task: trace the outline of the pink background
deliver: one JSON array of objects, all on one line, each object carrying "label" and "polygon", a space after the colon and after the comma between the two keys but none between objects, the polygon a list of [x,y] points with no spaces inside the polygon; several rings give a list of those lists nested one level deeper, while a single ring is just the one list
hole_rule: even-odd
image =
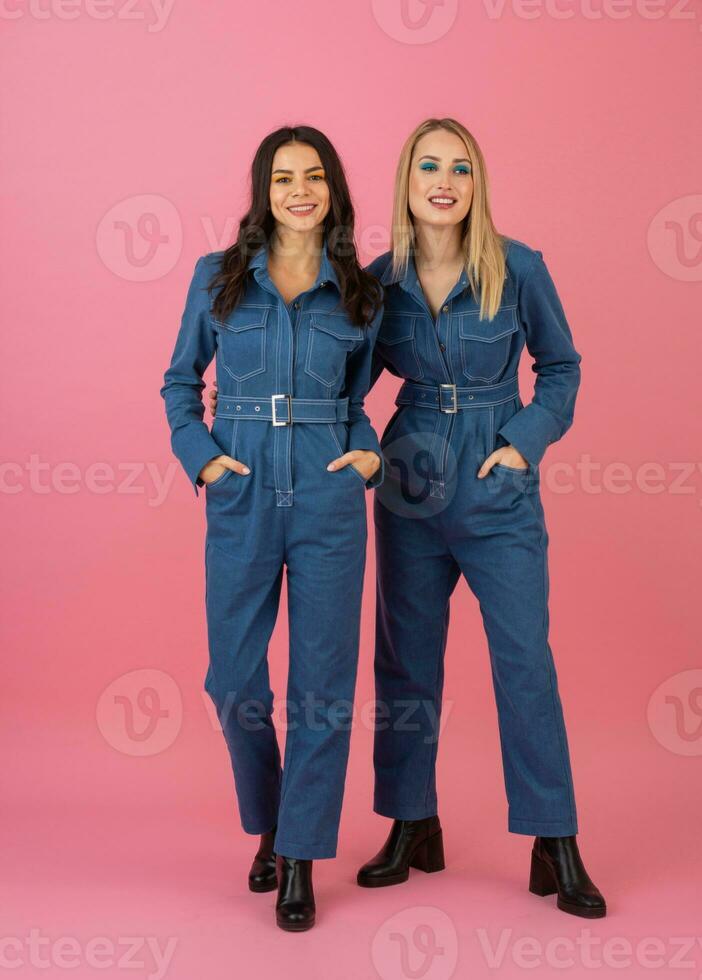
[{"label": "pink background", "polygon": [[[129,976],[158,976],[147,942],[176,940],[166,975],[175,978],[247,976],[374,977],[523,976],[528,962],[567,977],[593,976],[575,941],[589,928],[604,973],[649,977],[646,956],[674,969],[680,938],[699,935],[702,674],[699,641],[699,561],[702,493],[699,383],[702,222],[699,6],[589,0],[447,3],[429,11],[427,26],[403,27],[401,1],[352,3],[176,3],[158,18],[145,2],[62,6],[21,2],[3,7],[2,305],[3,309],[3,683],[2,925],[4,965],[17,960],[16,977],[57,972],[74,961],[73,976],[123,976],[126,937],[139,937]],[[251,155],[264,134],[282,123],[306,121],[327,132],[344,158],[358,209],[358,238],[366,261],[386,248],[395,162],[402,142],[415,123],[432,114],[457,116],[476,134],[487,158],[498,228],[542,250],[560,290],[584,363],[575,426],[541,464],[550,545],[552,641],[568,723],[585,861],[609,903],[609,918],[590,924],[526,892],[530,839],[508,833],[487,649],[475,601],[463,582],[456,592],[447,661],[447,721],[439,755],[440,806],[449,864],[446,872],[371,894],[354,886],[355,870],[383,841],[389,823],[372,813],[372,734],[360,719],[354,730],[338,859],[315,864],[318,926],[296,939],[274,928],[273,895],[250,895],[245,878],[254,842],[239,829],[228,757],[202,688],[207,661],[203,599],[204,508],[170,453],[160,389],[196,257],[229,243],[243,205]],[[370,550],[357,706],[372,699],[373,564]],[[397,383],[386,376],[367,402],[379,430],[390,415]],[[271,651],[276,695],[285,698],[286,633],[282,614]],[[412,929],[428,924],[441,951],[424,964]],[[154,688],[163,717],[149,718],[148,688]],[[702,972],[702,944],[681,958]],[[409,971],[390,932],[406,936]],[[491,969],[484,936],[504,957]],[[530,397],[531,371],[524,359],[522,397]],[[107,969],[90,965],[97,940]],[[575,467],[597,466],[589,483]],[[30,932],[46,940],[34,952]]]}]

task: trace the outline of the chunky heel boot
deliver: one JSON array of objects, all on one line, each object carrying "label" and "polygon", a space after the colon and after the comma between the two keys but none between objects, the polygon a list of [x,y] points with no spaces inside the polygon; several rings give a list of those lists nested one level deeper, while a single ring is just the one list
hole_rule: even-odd
[{"label": "chunky heel boot", "polygon": [[575,836],[567,837],[537,837],[534,842],[531,859],[529,891],[540,896],[557,894],[557,907],[563,911],[578,916],[588,918],[597,918],[606,916],[606,904],[604,898],[588,875],[580,856]]},{"label": "chunky heel boot", "polygon": [[312,884],[312,860],[289,858],[277,854],[277,870],[279,882],[276,906],[276,920],[279,927],[287,931],[304,931],[310,929],[315,923],[316,910]]},{"label": "chunky heel boot", "polygon": [[277,886],[276,857],[273,847],[276,828],[261,835],[259,848],[255,856],[248,876],[249,888],[252,892],[268,892],[274,890]]},{"label": "chunky heel boot", "polygon": [[385,844],[375,857],[361,867],[357,875],[357,883],[364,887],[384,887],[408,881],[410,867],[429,873],[444,870],[445,866],[442,831],[438,815],[423,819],[410,821],[395,820]]},{"label": "chunky heel boot", "polygon": [[529,891],[539,896],[548,896],[557,892],[557,888],[555,884],[555,879],[549,867],[532,851],[530,876],[529,885]]},{"label": "chunky heel boot", "polygon": [[429,873],[440,871],[445,869],[445,863],[443,847],[443,841],[442,830],[428,838],[420,845],[414,853],[410,861],[410,867],[419,870]]}]

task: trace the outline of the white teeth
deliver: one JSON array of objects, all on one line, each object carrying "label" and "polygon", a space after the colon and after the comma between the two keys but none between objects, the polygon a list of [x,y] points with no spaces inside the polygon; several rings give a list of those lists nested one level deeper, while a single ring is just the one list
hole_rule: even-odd
[{"label": "white teeth", "polygon": [[300,213],[312,211],[315,205],[305,205],[303,206],[292,206],[288,209],[293,212],[300,212]]},{"label": "white teeth", "polygon": [[455,203],[455,200],[451,198],[437,197],[433,197],[429,199],[432,203],[445,204],[451,204]]}]

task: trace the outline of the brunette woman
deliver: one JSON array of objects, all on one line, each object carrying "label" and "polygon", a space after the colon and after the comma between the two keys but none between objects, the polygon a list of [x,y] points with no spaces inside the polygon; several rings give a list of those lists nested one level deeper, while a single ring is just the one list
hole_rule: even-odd
[{"label": "brunette woman", "polygon": [[[216,706],[230,753],[243,830],[261,838],[248,883],[253,892],[278,888],[277,923],[284,929],[301,932],[316,920],[311,861],[335,856],[349,745],[351,705],[355,687],[366,538],[365,490],[383,479],[379,443],[363,408],[381,309],[381,292],[375,280],[359,266],[354,246],[354,213],[342,165],[330,141],[318,130],[302,126],[276,130],[261,143],[253,160],[251,202],[232,247],[200,257],[196,265],[172,359],[162,390],[175,451],[194,487],[206,487],[206,604],[210,660],[204,685]],[[272,718],[267,649],[277,616],[284,569],[287,577],[289,634],[288,721],[283,768]],[[212,431],[203,423],[202,374],[215,357],[220,401]]]}]

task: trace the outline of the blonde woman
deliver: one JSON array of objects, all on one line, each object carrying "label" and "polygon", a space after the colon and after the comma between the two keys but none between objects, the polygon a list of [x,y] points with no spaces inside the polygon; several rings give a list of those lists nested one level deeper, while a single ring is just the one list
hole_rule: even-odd
[{"label": "blonde woman", "polygon": [[[397,173],[391,251],[375,260],[369,269],[385,287],[384,313],[375,349],[373,381],[384,368],[405,380],[396,399],[397,408],[381,440],[387,464],[385,479],[375,498],[377,590],[376,694],[383,711],[375,736],[375,811],[395,820],[384,847],[358,873],[358,884],[372,888],[406,881],[411,866],[429,872],[444,868],[443,841],[437,810],[435,770],[450,597],[461,574],[479,601],[489,648],[498,712],[510,831],[534,836],[529,890],[539,895],[557,894],[558,908],[586,918],[606,915],[605,900],[587,875],[578,851],[576,810],[566,734],[548,632],[547,534],[539,491],[539,464],[548,445],[563,436],[572,423],[581,364],[559,298],[541,253],[498,234],[491,218],[484,158],[473,136],[454,119],[430,119],[414,130],[402,150]],[[525,344],[534,361],[536,383],[533,401],[525,407],[519,397],[517,368]]]}]

